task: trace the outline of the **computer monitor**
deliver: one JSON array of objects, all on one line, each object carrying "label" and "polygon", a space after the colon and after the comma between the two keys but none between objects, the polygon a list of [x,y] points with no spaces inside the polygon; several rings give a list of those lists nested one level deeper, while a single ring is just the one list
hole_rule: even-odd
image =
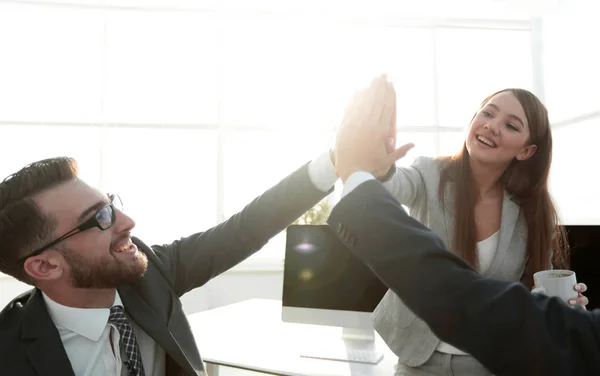
[{"label": "computer monitor", "polygon": [[[387,291],[387,287],[378,279],[372,271],[350,252],[327,225],[291,225],[287,230],[282,301],[282,321],[289,322],[343,327],[342,338],[347,347],[348,356],[338,360],[352,360],[352,354],[371,359],[371,363],[381,359],[381,353],[376,350],[374,344],[374,332],[370,316]],[[317,354],[313,357],[334,358],[325,354]],[[351,349],[362,349],[368,352],[359,352]]]}]

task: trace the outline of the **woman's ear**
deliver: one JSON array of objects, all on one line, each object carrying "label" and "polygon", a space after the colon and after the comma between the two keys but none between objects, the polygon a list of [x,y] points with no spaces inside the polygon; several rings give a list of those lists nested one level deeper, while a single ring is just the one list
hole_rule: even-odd
[{"label": "woman's ear", "polygon": [[525,147],[517,154],[516,159],[519,161],[523,161],[528,159],[534,155],[537,150],[537,146],[535,145],[529,145]]}]

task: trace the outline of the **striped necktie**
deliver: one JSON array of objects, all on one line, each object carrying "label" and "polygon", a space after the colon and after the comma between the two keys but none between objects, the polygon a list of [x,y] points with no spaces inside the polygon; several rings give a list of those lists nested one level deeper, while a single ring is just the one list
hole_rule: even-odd
[{"label": "striped necktie", "polygon": [[117,328],[120,335],[120,343],[124,346],[127,358],[126,364],[131,376],[145,376],[140,350],[133,330],[125,314],[122,306],[113,306],[111,308],[108,322],[114,324]]}]

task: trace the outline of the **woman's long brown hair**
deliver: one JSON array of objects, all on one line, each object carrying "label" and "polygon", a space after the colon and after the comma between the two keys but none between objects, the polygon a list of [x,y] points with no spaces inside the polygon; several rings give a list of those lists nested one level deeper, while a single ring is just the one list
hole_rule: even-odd
[{"label": "woman's long brown hair", "polygon": [[[513,195],[513,199],[520,207],[527,225],[527,250],[530,272],[525,283],[531,288],[533,284],[532,274],[551,267],[568,268],[568,251],[565,232],[559,224],[558,216],[548,190],[548,179],[552,156],[552,138],[547,110],[538,98],[528,90],[511,88],[499,91],[491,95],[482,102],[482,107],[494,96],[502,92],[510,92],[516,97],[524,109],[530,130],[530,144],[538,145],[536,151],[529,159],[522,161],[513,160],[500,178],[500,182],[505,190]],[[476,246],[476,227],[474,215],[475,197],[470,167],[469,156],[465,142],[460,152],[451,157],[442,157],[446,162],[442,170],[439,191],[443,206],[445,187],[452,181],[455,198],[455,232],[453,242],[453,251],[473,266],[478,266]]]}]

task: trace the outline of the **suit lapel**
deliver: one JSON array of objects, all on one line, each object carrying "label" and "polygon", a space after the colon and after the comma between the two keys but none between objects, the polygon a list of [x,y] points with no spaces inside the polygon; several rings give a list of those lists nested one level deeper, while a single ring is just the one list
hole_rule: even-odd
[{"label": "suit lapel", "polygon": [[512,252],[519,252],[520,250],[515,247],[509,247],[517,224],[520,212],[520,208],[512,199],[512,195],[504,191],[502,206],[501,221],[498,247],[491,265],[483,274],[485,276],[497,275],[499,276],[503,274],[501,269],[507,256]]},{"label": "suit lapel", "polygon": [[158,315],[155,312],[130,285],[125,285],[118,288],[119,294],[122,300],[127,313],[133,320],[136,324],[155,340],[158,344],[164,344],[172,338],[167,328],[167,322],[165,318]]},{"label": "suit lapel", "polygon": [[137,291],[130,285],[124,285],[118,288],[119,294],[127,313],[135,323],[157,343],[170,356],[180,365],[184,366],[190,364],[177,342],[168,328],[168,317],[161,317],[151,308]]},{"label": "suit lapel", "polygon": [[22,329],[22,339],[26,341],[32,341],[27,351],[28,357],[33,367],[39,376],[61,375],[74,376],[73,370],[55,325],[52,321],[48,313],[41,291],[35,288],[27,303],[24,311]]}]

